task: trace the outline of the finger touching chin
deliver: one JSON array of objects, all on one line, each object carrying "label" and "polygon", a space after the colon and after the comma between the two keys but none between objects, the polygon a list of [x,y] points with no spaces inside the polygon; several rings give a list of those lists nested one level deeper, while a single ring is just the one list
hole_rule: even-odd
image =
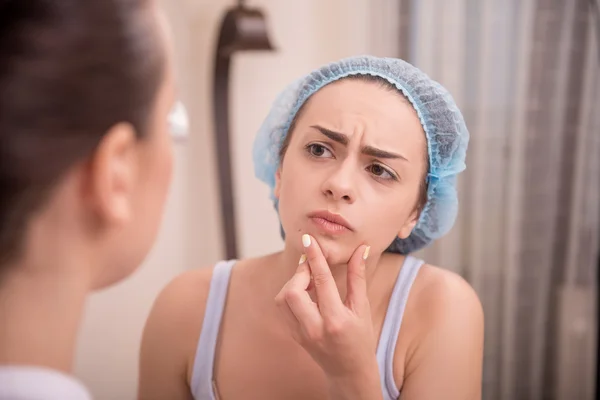
[{"label": "finger touching chin", "polygon": [[319,240],[317,239],[324,257],[327,263],[331,268],[337,265],[346,265],[349,261],[353,254],[355,249],[347,244],[336,242],[330,242],[326,240]]}]

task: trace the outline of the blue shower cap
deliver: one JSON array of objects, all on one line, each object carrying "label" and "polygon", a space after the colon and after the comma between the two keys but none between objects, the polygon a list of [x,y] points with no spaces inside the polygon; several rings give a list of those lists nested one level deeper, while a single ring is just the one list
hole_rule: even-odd
[{"label": "blue shower cap", "polygon": [[359,56],[344,59],[324,66],[297,80],[290,85],[278,96],[267,117],[260,128],[254,143],[253,156],[256,176],[269,185],[274,206],[278,210],[278,202],[274,195],[275,176],[279,163],[279,151],[294,118],[298,111],[313,94],[328,84],[346,77],[360,75],[378,76],[388,81],[404,94],[416,111],[426,135],[428,148],[429,168],[427,179],[427,201],[415,227],[407,239],[396,238],[386,251],[403,254],[407,254],[423,248],[444,235],[453,227],[458,211],[458,202],[456,190],[456,176],[466,168],[465,161],[469,135],[463,116],[448,91],[417,68],[402,60],[393,58],[381,58],[370,56]]}]

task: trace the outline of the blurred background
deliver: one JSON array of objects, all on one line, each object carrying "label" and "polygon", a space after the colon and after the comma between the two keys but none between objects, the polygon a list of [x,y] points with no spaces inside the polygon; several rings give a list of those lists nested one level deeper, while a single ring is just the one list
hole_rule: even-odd
[{"label": "blurred background", "polygon": [[[356,54],[402,57],[448,87],[465,115],[471,134],[467,170],[460,182],[461,211],[456,226],[448,236],[420,254],[426,261],[457,271],[475,287],[484,305],[486,322],[485,366],[483,385],[485,400],[583,400],[597,398],[597,296],[600,240],[600,63],[598,33],[591,0],[250,0],[245,6],[260,9],[265,15],[270,39],[276,51],[240,52],[232,56],[229,93],[230,153],[238,257],[253,256],[282,249],[277,217],[268,198],[267,187],[254,178],[251,151],[254,135],[276,96],[288,83],[322,64]],[[158,292],[173,276],[187,269],[207,267],[226,257],[221,211],[220,183],[213,108],[214,63],[220,22],[227,9],[237,4],[230,0],[161,0],[175,35],[180,96],[190,115],[190,136],[176,145],[176,169],[161,234],[144,267],[124,283],[92,296],[79,345],[76,371],[99,399],[135,399],[138,351],[144,322]]]}]

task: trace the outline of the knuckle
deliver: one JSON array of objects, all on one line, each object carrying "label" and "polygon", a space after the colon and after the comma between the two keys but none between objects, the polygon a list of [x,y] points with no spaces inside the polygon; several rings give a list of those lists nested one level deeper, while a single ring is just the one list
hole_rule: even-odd
[{"label": "knuckle", "polygon": [[332,337],[336,337],[342,335],[347,329],[347,323],[345,319],[339,318],[332,318],[327,321],[325,325],[325,329],[328,335]]},{"label": "knuckle", "polygon": [[313,264],[319,261],[319,256],[317,252],[308,250],[306,255],[307,257],[308,262]]},{"label": "knuckle", "polygon": [[321,342],[323,339],[323,333],[321,329],[317,329],[316,327],[309,327],[305,329],[305,340],[309,343]]},{"label": "knuckle", "polygon": [[300,293],[295,290],[289,289],[284,292],[283,297],[285,301],[289,303],[293,303],[297,302],[300,298]]},{"label": "knuckle", "polygon": [[349,269],[348,273],[354,281],[366,281],[366,276],[360,271],[352,270],[351,272]]},{"label": "knuckle", "polygon": [[329,277],[327,274],[319,273],[315,273],[317,274],[313,274],[313,279],[314,285],[318,287],[321,286],[325,285],[329,281]]}]

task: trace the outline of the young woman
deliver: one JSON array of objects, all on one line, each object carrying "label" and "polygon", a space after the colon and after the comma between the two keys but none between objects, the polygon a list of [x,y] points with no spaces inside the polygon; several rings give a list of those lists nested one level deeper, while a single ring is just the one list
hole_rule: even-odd
[{"label": "young woman", "polygon": [[174,86],[169,45],[163,18],[153,0],[1,0],[0,5],[0,399],[87,399],[90,394],[71,374],[77,334],[87,295],[93,290],[102,288],[124,279],[142,262],[155,239],[170,179],[172,158],[168,119],[174,100]]},{"label": "young woman", "polygon": [[324,66],[292,84],[277,100],[258,135],[254,151],[257,175],[270,185],[286,243],[283,251],[252,259],[224,261],[211,268],[186,272],[167,286],[156,301],[145,330],[141,358],[140,399],[248,400],[253,399],[394,399],[413,400],[474,400],[480,398],[483,350],[483,314],[478,298],[468,284],[457,275],[414,258],[411,254],[448,232],[457,213],[456,175],[464,169],[468,135],[464,120],[448,92],[416,68],[398,59],[355,57]]}]

